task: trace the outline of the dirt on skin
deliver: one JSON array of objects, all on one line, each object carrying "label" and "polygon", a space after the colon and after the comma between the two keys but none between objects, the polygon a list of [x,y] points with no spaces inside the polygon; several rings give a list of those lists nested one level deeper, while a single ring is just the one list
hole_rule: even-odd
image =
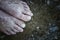
[{"label": "dirt on skin", "polygon": [[[50,34],[50,32],[49,32],[49,28],[52,24],[53,26],[57,26],[55,25],[56,23],[57,16],[58,14],[57,15],[55,11],[52,11],[56,9],[53,9],[52,7],[49,7],[46,4],[44,4],[44,2],[41,0],[40,1],[37,1],[37,0],[33,1],[31,0],[26,1],[28,5],[30,6],[31,10],[33,12],[34,16],[32,17],[32,20],[26,23],[26,28],[24,29],[24,32],[21,33],[17,33],[16,35],[11,35],[11,36],[8,36],[2,33],[0,33],[0,40],[53,40],[55,38],[55,39],[59,39],[57,38],[57,35],[55,35],[55,37],[51,38],[52,36],[49,36],[49,35],[53,35],[54,36],[53,34]],[[55,13],[55,14],[54,13]],[[47,36],[48,35],[48,36]],[[49,38],[48,38],[49,37]]]}]

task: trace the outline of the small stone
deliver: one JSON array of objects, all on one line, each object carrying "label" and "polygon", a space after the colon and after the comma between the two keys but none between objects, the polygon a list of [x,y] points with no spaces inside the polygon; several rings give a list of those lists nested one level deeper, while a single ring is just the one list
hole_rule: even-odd
[{"label": "small stone", "polygon": [[32,3],[34,2],[30,1],[31,4],[34,4]]},{"label": "small stone", "polygon": [[60,10],[60,5],[59,5],[57,6],[55,7]]},{"label": "small stone", "polygon": [[48,31],[47,34],[50,34]]},{"label": "small stone", "polygon": [[50,30],[52,32],[56,32],[54,31],[58,30],[58,27],[51,27]]},{"label": "small stone", "polygon": [[35,27],[38,29],[39,29],[39,27]]},{"label": "small stone", "polygon": [[55,38],[56,39],[58,39],[56,35]]},{"label": "small stone", "polygon": [[32,38],[34,36],[32,33]]},{"label": "small stone", "polygon": [[48,0],[47,2],[48,6],[50,4],[50,0]]},{"label": "small stone", "polygon": [[48,24],[51,25],[51,23]]}]

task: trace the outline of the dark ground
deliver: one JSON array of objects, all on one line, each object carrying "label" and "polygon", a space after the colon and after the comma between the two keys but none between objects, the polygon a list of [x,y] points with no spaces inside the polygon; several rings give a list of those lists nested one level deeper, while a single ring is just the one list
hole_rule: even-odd
[{"label": "dark ground", "polygon": [[31,0],[33,1],[30,0],[25,1],[27,2],[31,9],[34,14],[34,15],[31,21],[30,21],[26,23],[27,25],[25,29],[23,30],[26,30],[22,33],[18,33],[15,35],[8,36],[4,34],[1,33],[0,36],[0,40],[60,40],[59,37],[60,39],[60,33],[59,28],[60,30],[59,26],[60,28],[60,18],[59,20],[60,16],[60,11],[59,13],[60,10],[56,9],[58,8],[55,8],[56,5],[51,6],[53,5],[49,5],[44,1],[46,0]]}]

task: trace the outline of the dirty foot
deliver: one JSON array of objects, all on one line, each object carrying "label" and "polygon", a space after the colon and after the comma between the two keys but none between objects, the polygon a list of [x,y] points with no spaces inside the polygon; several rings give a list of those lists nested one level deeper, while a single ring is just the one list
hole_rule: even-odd
[{"label": "dirty foot", "polygon": [[18,32],[23,32],[23,28],[25,28],[25,23],[24,22],[17,19],[11,16],[0,10],[0,31],[1,31],[8,35],[16,34]]},{"label": "dirty foot", "polygon": [[18,2],[12,2],[5,1],[1,2],[1,3],[0,7],[7,12],[9,12],[7,13],[21,20],[26,21],[30,21],[32,16],[33,16],[33,14],[30,10],[29,6],[27,5],[28,4],[22,1]]}]

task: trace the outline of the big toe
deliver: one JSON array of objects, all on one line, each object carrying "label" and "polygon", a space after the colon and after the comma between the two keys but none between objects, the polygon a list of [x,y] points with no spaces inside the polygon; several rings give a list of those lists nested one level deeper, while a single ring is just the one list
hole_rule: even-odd
[{"label": "big toe", "polygon": [[24,9],[25,10],[21,13],[28,15],[29,16],[33,16],[33,14],[30,10]]},{"label": "big toe", "polygon": [[31,20],[31,16],[26,15],[21,13],[22,14],[15,16],[18,18],[24,21],[30,21]]},{"label": "big toe", "polygon": [[33,14],[30,9],[26,2],[22,2],[24,1],[20,2],[22,3],[24,11],[22,12],[25,14],[30,15],[28,16],[33,16]]}]

